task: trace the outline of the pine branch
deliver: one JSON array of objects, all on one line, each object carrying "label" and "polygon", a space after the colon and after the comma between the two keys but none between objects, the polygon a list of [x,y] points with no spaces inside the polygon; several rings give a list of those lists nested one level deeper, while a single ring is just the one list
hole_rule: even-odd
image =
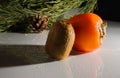
[{"label": "pine branch", "polygon": [[[8,4],[4,4],[7,6],[5,7],[3,3],[1,4],[0,5],[0,32],[10,31],[21,32],[32,32],[31,25],[31,21],[30,23],[31,18],[35,16],[36,14],[40,14],[41,16],[44,15],[49,16],[52,18],[49,20],[49,24],[48,27],[51,28],[52,23],[59,19],[58,17],[62,15],[67,11],[72,10],[70,9],[81,8],[80,12],[78,13],[84,13],[93,11],[96,3],[97,3],[97,0],[11,0],[13,1],[8,0],[10,1]],[[63,20],[67,18],[62,18]]]}]

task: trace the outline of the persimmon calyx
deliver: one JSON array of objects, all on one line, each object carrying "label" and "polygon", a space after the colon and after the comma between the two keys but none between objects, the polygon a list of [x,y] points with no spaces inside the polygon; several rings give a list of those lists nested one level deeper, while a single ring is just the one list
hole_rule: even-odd
[{"label": "persimmon calyx", "polygon": [[102,43],[103,40],[106,36],[106,32],[107,22],[105,21],[100,25],[98,25],[98,27],[100,35],[100,42]]}]

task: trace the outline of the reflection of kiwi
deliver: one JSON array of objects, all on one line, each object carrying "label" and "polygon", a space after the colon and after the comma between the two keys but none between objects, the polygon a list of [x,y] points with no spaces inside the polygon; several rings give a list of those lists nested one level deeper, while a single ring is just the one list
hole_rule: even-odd
[{"label": "reflection of kiwi", "polygon": [[69,56],[71,50],[73,46],[75,38],[75,33],[73,28],[71,24],[69,24],[64,21],[57,21],[52,27],[50,30],[50,32],[49,32],[45,47],[47,53],[54,58],[59,59],[59,60],[64,59]]}]

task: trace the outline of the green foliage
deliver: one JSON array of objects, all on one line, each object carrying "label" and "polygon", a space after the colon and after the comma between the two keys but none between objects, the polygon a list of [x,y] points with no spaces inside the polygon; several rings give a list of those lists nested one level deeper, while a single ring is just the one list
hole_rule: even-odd
[{"label": "green foliage", "polygon": [[[80,9],[79,13],[83,13],[92,12],[94,9],[95,5],[97,1],[98,0],[11,0],[11,1],[9,0],[0,0],[0,2],[2,1],[2,3],[0,3],[0,28],[0,32],[5,32],[9,31],[14,32],[32,32],[31,25],[31,20],[33,16],[34,18],[35,14],[40,14],[41,16],[43,15],[50,16],[50,19],[48,27],[50,28],[52,26],[53,22],[60,19],[58,17],[62,15],[67,11],[72,10],[70,9],[81,8],[81,11]],[[62,20],[67,19],[63,17]]]}]

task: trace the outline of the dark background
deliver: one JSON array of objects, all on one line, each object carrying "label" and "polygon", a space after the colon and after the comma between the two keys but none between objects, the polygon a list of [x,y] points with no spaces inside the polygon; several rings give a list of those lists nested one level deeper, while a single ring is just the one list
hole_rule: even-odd
[{"label": "dark background", "polygon": [[96,8],[94,12],[100,15],[103,19],[108,20],[116,21],[120,21],[120,4],[119,0],[98,0],[98,2],[97,6],[98,4],[97,9]]}]

